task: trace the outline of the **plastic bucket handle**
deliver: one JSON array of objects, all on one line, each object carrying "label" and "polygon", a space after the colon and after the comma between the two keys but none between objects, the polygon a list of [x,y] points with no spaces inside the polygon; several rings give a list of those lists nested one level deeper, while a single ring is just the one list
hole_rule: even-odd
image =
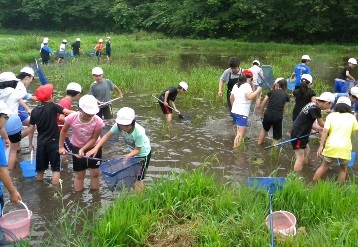
[{"label": "plastic bucket handle", "polygon": [[31,151],[30,157],[31,155],[31,165],[33,162],[33,148]]},{"label": "plastic bucket handle", "polygon": [[[25,205],[22,201],[19,202],[23,205],[26,210],[28,214],[28,218],[32,217],[31,216],[30,212],[27,206],[26,207],[26,203]],[[9,200],[7,201],[6,201],[2,210],[2,217],[4,214],[4,209],[6,205],[11,201]]]},{"label": "plastic bucket handle", "polygon": [[286,233],[286,230],[288,229],[282,230],[278,230],[278,232],[284,236],[296,236],[297,230],[296,231],[296,226],[294,226],[293,229],[293,235],[291,234]]}]

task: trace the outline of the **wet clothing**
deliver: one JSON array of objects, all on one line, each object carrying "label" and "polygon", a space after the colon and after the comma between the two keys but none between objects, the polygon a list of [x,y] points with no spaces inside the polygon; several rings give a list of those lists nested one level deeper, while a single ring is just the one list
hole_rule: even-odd
[{"label": "wet clothing", "polygon": [[[322,118],[321,111],[321,110],[317,103],[313,102],[311,102],[304,106],[294,122],[292,127],[291,134],[291,138],[299,138],[302,136],[310,134],[312,127],[313,124],[316,119]],[[304,142],[308,143],[309,137],[298,139],[299,143],[304,143]],[[293,145],[296,142],[292,142]],[[300,148],[299,145],[298,148]]]},{"label": "wet clothing", "polygon": [[80,41],[78,41],[74,42],[71,46],[71,47],[73,51],[73,55],[76,56],[80,56],[80,48],[81,44],[80,46]]},{"label": "wet clothing", "polygon": [[242,72],[242,69],[240,68],[238,73],[237,74],[233,74],[231,68],[227,68],[223,73],[220,79],[222,81],[227,84],[227,95],[226,93],[227,99],[227,104],[230,112],[231,112],[232,106],[230,102],[230,98],[231,92],[235,84],[237,83],[240,76]]},{"label": "wet clothing", "polygon": [[356,119],[353,114],[349,113],[345,113],[333,112],[327,116],[325,123],[324,128],[328,130],[328,136],[325,143],[325,146],[322,153],[325,157],[336,158],[347,160],[351,159],[352,144],[351,140],[351,136],[352,132],[358,130],[358,124]]},{"label": "wet clothing", "polygon": [[316,96],[316,93],[310,88],[308,88],[308,92],[305,98],[300,92],[300,89],[298,89],[294,90],[293,95],[295,98],[295,105],[293,109],[292,116],[292,121],[296,121],[295,120],[300,112],[304,106],[310,102],[312,97]]},{"label": "wet clothing", "polygon": [[301,64],[297,64],[294,69],[295,77],[295,87],[299,87],[300,86],[301,76],[304,74],[311,74],[309,66],[308,66],[305,64],[299,63]]},{"label": "wet clothing", "polygon": [[[169,88],[163,91],[158,98],[163,102],[165,102],[164,101],[165,94],[168,90],[169,92],[167,99],[167,102],[170,106],[170,101],[172,101],[174,102],[178,94],[178,90],[177,87],[169,87]],[[172,113],[172,109],[166,106],[162,103],[158,101],[159,104],[161,108],[163,113],[166,114],[170,114]]]}]

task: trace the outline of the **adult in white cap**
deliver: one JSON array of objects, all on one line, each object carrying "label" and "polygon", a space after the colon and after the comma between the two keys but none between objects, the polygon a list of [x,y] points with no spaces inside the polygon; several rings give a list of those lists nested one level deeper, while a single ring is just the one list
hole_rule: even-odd
[{"label": "adult in white cap", "polygon": [[100,64],[101,60],[101,58],[103,47],[103,39],[99,39],[94,49],[96,50],[96,56],[98,60],[98,64]]},{"label": "adult in white cap", "polygon": [[59,63],[63,62],[66,57],[66,48],[67,40],[65,39],[63,39],[61,44],[59,48],[58,57],[59,57],[57,62]]},{"label": "adult in white cap", "polygon": [[321,136],[320,145],[317,152],[318,157],[323,157],[322,163],[313,176],[313,181],[316,181],[324,175],[332,163],[338,162],[339,166],[339,172],[338,181],[341,183],[345,181],[347,174],[347,164],[351,161],[352,144],[351,135],[352,137],[352,132],[358,130],[358,124],[356,118],[351,113],[351,100],[347,97],[340,97],[337,101],[334,111],[327,116]]},{"label": "adult in white cap", "polygon": [[[348,81],[352,81],[352,84],[354,84],[355,79],[351,74],[352,69],[357,65],[357,60],[354,58],[350,58],[348,61],[348,65],[343,68],[336,79],[335,80],[334,88],[334,92],[339,93],[347,93],[347,90],[348,92],[350,82]],[[347,86],[348,84],[348,88]]]},{"label": "adult in white cap", "polygon": [[177,87],[172,86],[166,89],[161,93],[158,99],[158,103],[160,106],[162,110],[163,114],[167,115],[166,116],[167,121],[170,122],[172,119],[172,113],[173,109],[180,117],[180,112],[176,107],[175,103],[173,102],[175,101],[178,94],[179,93],[183,93],[187,92],[188,88],[188,84],[186,82],[182,81],[182,83],[181,81]]},{"label": "adult in white cap", "polygon": [[303,55],[301,58],[301,63],[296,65],[294,68],[294,70],[291,76],[291,80],[295,78],[295,89],[298,89],[300,85],[301,80],[301,76],[304,74],[311,74],[310,67],[307,65],[309,64],[311,60],[309,56],[310,55]]},{"label": "adult in white cap", "polygon": [[72,50],[73,56],[80,56],[80,51],[84,54],[83,50],[81,48],[81,42],[80,38],[76,38],[76,41],[75,42],[71,44],[71,48]]},{"label": "adult in white cap", "polygon": [[16,160],[17,152],[20,148],[20,142],[22,138],[28,134],[28,129],[22,130],[22,123],[20,118],[18,115],[18,110],[19,104],[22,99],[26,94],[26,89],[22,83],[19,84],[19,80],[14,73],[10,72],[4,72],[0,74],[0,98],[7,106],[11,112],[9,120],[4,127],[9,137],[10,143],[10,152],[8,165],[8,169],[14,169],[16,164]]},{"label": "adult in white cap", "polygon": [[[255,88],[254,90],[260,85],[264,82],[265,79],[262,68],[260,66],[260,61],[258,60],[254,60],[252,63],[253,66],[248,69],[253,73],[253,82],[255,86]],[[259,107],[261,102],[261,94],[263,93],[260,93],[256,98],[256,100],[255,107]]]},{"label": "adult in white cap", "polygon": [[[96,98],[91,95],[84,95],[79,100],[79,111],[71,114],[67,116],[60,134],[59,145],[59,154],[66,154],[65,143],[65,139],[70,128],[72,129],[70,148],[72,153],[78,154],[78,156],[73,156],[73,169],[75,173],[74,184],[74,191],[83,191],[84,187],[84,181],[86,174],[86,170],[89,169],[90,175],[90,188],[95,190],[99,189],[100,181],[100,175],[97,162],[98,160],[89,159],[85,157],[85,153],[93,148],[99,141],[102,130],[105,125],[102,119],[96,115],[98,113],[99,109]],[[100,148],[96,154],[95,158],[102,159],[102,149]]]},{"label": "adult in white cap", "polygon": [[320,111],[330,109],[331,104],[333,104],[335,100],[335,96],[329,92],[324,92],[318,97],[316,97],[316,102],[311,102],[304,106],[294,122],[292,127],[291,134],[292,142],[291,142],[293,149],[295,153],[296,159],[294,166],[294,171],[299,172],[302,170],[304,164],[308,164],[308,159],[310,151],[309,144],[309,137],[312,127],[313,123],[317,120],[319,126],[324,127],[324,122]]},{"label": "adult in white cap", "polygon": [[140,194],[144,188],[143,180],[145,176],[150,160],[151,156],[151,148],[149,139],[146,134],[144,128],[136,122],[134,109],[128,107],[124,107],[119,110],[117,114],[116,123],[101,139],[96,145],[93,149],[86,153],[86,156],[91,156],[96,155],[102,146],[113,136],[118,133],[122,137],[126,144],[130,146],[131,151],[123,156],[126,158],[131,158],[133,157],[138,158],[137,161],[132,159],[126,161],[129,166],[133,162],[138,162],[139,159],[142,160],[141,167],[137,176],[137,181],[133,185],[134,190],[138,194]]},{"label": "adult in white cap", "polygon": [[[5,152],[5,140],[9,140],[6,132],[4,129],[4,127],[9,118],[9,116],[11,113],[6,104],[2,101],[0,101],[0,136],[3,138],[0,138],[0,180],[5,187],[8,191],[9,193],[9,197],[10,201],[14,203],[18,203],[22,199],[20,194],[17,190],[13,183],[6,167],[7,165],[7,160]],[[2,209],[4,205],[2,186],[0,182],[0,203]]]},{"label": "adult in white cap", "polygon": [[107,36],[109,37],[106,37],[106,44],[105,48],[106,52],[107,62],[110,62],[111,58],[111,37]]},{"label": "adult in white cap", "polygon": [[292,121],[296,121],[295,120],[300,112],[304,106],[310,102],[316,102],[316,97],[315,99],[316,94],[311,88],[313,84],[313,80],[311,75],[309,74],[304,74],[301,76],[301,80],[299,88],[294,90],[293,93],[294,98],[295,102],[295,105],[293,109],[292,116]]}]

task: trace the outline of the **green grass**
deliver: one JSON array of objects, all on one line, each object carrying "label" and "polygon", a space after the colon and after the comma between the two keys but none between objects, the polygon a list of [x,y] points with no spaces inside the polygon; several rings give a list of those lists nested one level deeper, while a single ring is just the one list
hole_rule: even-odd
[{"label": "green grass", "polygon": [[[269,202],[267,192],[248,187],[243,183],[230,184],[219,182],[213,176],[203,171],[206,167],[202,167],[196,170],[178,175],[172,175],[171,179],[162,179],[155,181],[153,187],[149,188],[139,197],[133,194],[122,193],[114,202],[102,211],[94,213],[93,220],[86,219],[86,210],[80,210],[74,205],[67,207],[59,221],[61,234],[52,233],[50,237],[40,241],[37,246],[42,246],[49,241],[54,244],[68,246],[180,246],[234,246],[269,246],[270,240],[270,233],[265,224],[265,219],[269,211]],[[273,198],[273,209],[289,211],[296,216],[298,232],[297,237],[276,238],[276,246],[323,246],[356,246],[358,239],[358,210],[358,187],[353,179],[343,186],[331,181],[320,182],[316,185],[309,185],[297,176],[290,175],[282,191],[277,191]]]}]

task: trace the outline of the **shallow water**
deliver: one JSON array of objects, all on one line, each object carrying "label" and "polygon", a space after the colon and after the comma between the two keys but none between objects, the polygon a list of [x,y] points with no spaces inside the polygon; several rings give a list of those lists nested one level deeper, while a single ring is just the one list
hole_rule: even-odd
[{"label": "shallow water", "polygon": [[[153,180],[163,176],[170,179],[171,175],[194,169],[204,164],[206,170],[215,174],[219,180],[234,182],[247,183],[247,176],[268,176],[272,174],[279,176],[285,176],[292,170],[294,154],[289,143],[285,145],[280,151],[266,150],[256,144],[261,126],[257,116],[250,116],[250,124],[244,146],[238,150],[233,150],[233,139],[235,135],[235,127],[224,104],[213,109],[211,103],[200,99],[193,98],[193,107],[186,109],[180,108],[180,95],[178,98],[177,107],[190,117],[190,120],[181,120],[174,114],[172,123],[168,126],[160,109],[150,93],[138,95],[134,93],[125,93],[124,101],[117,101],[113,103],[115,113],[120,107],[127,106],[133,107],[136,112],[137,122],[144,126],[151,141],[152,147],[152,158],[145,182],[149,187]],[[64,166],[61,175],[63,181],[62,188],[51,186],[51,174],[46,172],[46,179],[43,183],[32,179],[23,179],[20,167],[10,172],[15,184],[22,195],[23,199],[33,214],[31,239],[33,243],[45,235],[45,228],[51,229],[54,220],[58,219],[61,208],[72,201],[92,210],[110,203],[117,194],[110,191],[102,179],[99,191],[92,191],[88,189],[80,193],[72,192],[73,176],[71,161],[67,166]],[[113,158],[122,156],[128,152],[124,145],[122,140],[114,140],[104,146],[104,158]],[[312,152],[310,157],[311,165],[305,167],[302,176],[309,182],[321,160],[315,157],[318,141],[311,141]],[[21,145],[22,149],[18,161],[31,159],[28,147],[28,139],[24,138]],[[290,117],[286,116],[284,123],[283,140],[290,139],[289,134],[291,126]],[[334,177],[338,174],[336,166],[326,175]],[[268,146],[272,143],[267,139],[264,146]],[[356,172],[356,167],[353,167],[349,174]],[[89,185],[88,176],[85,181],[87,189]],[[226,65],[227,57],[222,59]],[[183,58],[181,63],[187,64]],[[190,93],[185,97],[192,97]]]}]

